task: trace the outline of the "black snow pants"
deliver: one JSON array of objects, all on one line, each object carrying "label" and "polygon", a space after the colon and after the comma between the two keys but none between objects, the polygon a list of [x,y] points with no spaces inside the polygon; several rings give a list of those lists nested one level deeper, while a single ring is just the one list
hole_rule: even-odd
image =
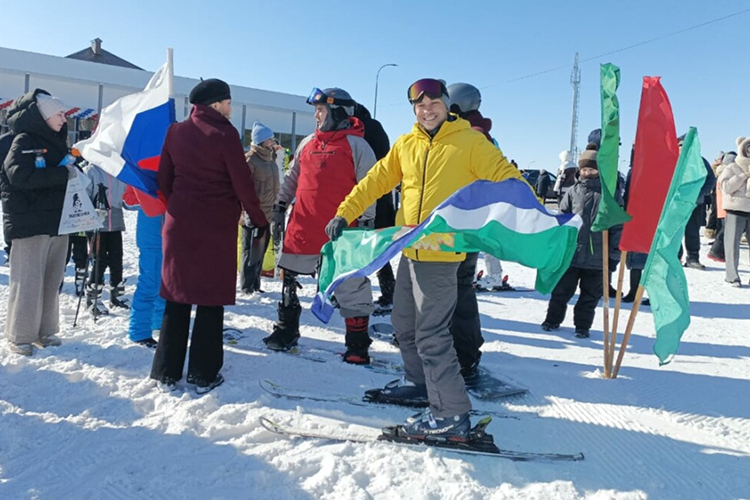
[{"label": "black snow pants", "polygon": [[473,284],[476,273],[476,266],[478,258],[478,253],[468,253],[465,260],[459,266],[457,272],[457,303],[451,320],[450,329],[458,359],[462,370],[467,369],[479,362],[481,354],[480,349],[484,342],[482,335],[477,299]]},{"label": "black snow pants", "polygon": [[564,320],[568,304],[580,284],[580,294],[574,309],[574,324],[577,329],[590,329],[594,321],[596,307],[603,294],[602,270],[580,268],[571,266],[562,277],[552,292],[547,312],[546,322],[560,324]]}]

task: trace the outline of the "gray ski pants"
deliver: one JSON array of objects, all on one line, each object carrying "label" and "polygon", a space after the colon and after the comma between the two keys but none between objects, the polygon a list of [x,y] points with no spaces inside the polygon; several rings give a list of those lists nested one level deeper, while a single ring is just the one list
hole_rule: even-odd
[{"label": "gray ski pants", "polygon": [[12,240],[10,263],[10,280],[7,317],[5,328],[7,341],[17,343],[31,343],[59,332],[59,288],[62,282],[68,245],[68,236],[53,236],[41,235],[32,237]]},{"label": "gray ski pants", "polygon": [[726,273],[725,280],[729,282],[741,281],[738,272],[740,260],[740,244],[743,233],[747,233],[750,238],[750,216],[739,215],[727,212],[725,221],[724,236]]},{"label": "gray ski pants", "polygon": [[406,380],[414,383],[426,385],[432,414],[439,418],[450,417],[467,412],[472,408],[465,387],[449,327],[457,299],[457,270],[460,263],[434,262],[418,262],[402,256],[398,267],[394,297],[394,305],[391,318],[404,362]]}]

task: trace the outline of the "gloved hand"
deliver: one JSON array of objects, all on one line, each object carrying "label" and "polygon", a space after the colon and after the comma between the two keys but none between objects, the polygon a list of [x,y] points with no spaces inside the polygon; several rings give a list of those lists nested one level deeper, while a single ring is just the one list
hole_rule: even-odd
[{"label": "gloved hand", "polygon": [[287,206],[286,203],[277,203],[272,207],[271,222],[271,231],[273,239],[277,242],[281,240],[281,236],[285,229],[286,211]]},{"label": "gloved hand", "polygon": [[346,219],[340,216],[336,216],[329,222],[325,229],[326,233],[331,240],[331,241],[335,241],[341,235],[343,231],[348,225]]}]

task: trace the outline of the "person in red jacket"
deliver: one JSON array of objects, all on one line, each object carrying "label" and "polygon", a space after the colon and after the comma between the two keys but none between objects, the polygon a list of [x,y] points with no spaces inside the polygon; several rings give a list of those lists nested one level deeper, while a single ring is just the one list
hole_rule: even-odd
[{"label": "person in red jacket", "polygon": [[261,233],[268,230],[268,222],[259,205],[251,172],[247,167],[238,132],[228,120],[231,114],[230,86],[219,79],[210,79],[201,82],[191,91],[189,99],[193,106],[189,119],[172,125],[167,133],[161,155],[157,177],[159,187],[167,202],[167,208],[163,230],[163,256],[161,296],[167,300],[158,344],[150,376],[170,391],[181,378],[187,347],[192,304],[197,305],[186,381],[197,386],[196,392],[202,394],[221,384],[224,379],[219,372],[223,364],[223,306],[235,304],[237,261],[237,227],[243,207],[253,224]]},{"label": "person in red jacket", "polygon": [[[278,305],[278,320],[271,335],[263,340],[269,349],[283,351],[296,346],[299,338],[299,322],[301,307],[296,292],[300,286],[295,278],[299,275],[314,275],[322,247],[329,239],[325,232],[325,226],[334,216],[339,205],[353,188],[367,173],[376,162],[375,154],[364,138],[364,128],[361,122],[353,116],[356,103],[346,91],[336,88],[321,90],[315,88],[306,102],[315,106],[316,131],[301,142],[282,185],[272,212],[274,240],[279,241],[284,228],[287,206],[296,199],[283,240],[283,249],[279,264],[283,274],[282,301]],[[369,364],[368,348],[371,342],[368,332],[369,316],[373,311],[370,281],[366,278],[353,278],[342,284],[337,291],[336,298],[346,325],[346,350],[344,361],[355,364]],[[373,228],[376,207],[372,205],[360,219],[358,225]]]}]

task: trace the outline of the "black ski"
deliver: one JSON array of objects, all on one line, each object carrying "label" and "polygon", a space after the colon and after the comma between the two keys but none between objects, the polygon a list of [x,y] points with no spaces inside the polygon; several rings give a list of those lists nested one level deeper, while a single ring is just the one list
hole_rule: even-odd
[{"label": "black ski", "polygon": [[405,437],[401,426],[392,426],[384,428],[381,434],[374,436],[344,436],[317,430],[306,430],[284,425],[266,417],[261,417],[260,422],[265,429],[273,433],[292,437],[294,436],[312,439],[321,439],[334,441],[363,443],[386,442],[410,446],[428,446],[462,454],[510,459],[516,461],[579,461],[584,459],[583,453],[571,454],[544,453],[504,450],[497,447],[492,436],[486,433],[486,427],[491,421],[490,417],[483,418],[471,431],[469,441],[461,442],[447,440],[433,437],[420,439]]}]

